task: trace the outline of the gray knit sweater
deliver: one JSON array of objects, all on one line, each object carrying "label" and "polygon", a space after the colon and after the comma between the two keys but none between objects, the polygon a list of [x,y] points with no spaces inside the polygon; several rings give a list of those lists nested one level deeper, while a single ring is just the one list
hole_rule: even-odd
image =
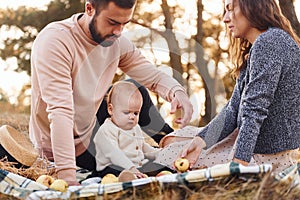
[{"label": "gray knit sweater", "polygon": [[276,28],[269,28],[266,32],[262,33],[256,40],[252,46],[246,68],[241,71],[231,98],[222,110],[199,134],[206,142],[209,147],[228,136],[235,128],[239,128],[239,134],[237,142],[237,148],[234,157],[249,162],[253,153],[266,154],[274,153],[286,150],[299,148],[300,144],[300,49],[297,43],[287,33],[280,29]]}]

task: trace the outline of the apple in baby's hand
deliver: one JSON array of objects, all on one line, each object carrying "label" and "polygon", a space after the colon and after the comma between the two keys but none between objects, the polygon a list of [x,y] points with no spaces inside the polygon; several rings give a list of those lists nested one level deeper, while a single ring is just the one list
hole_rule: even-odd
[{"label": "apple in baby's hand", "polygon": [[45,175],[40,175],[36,180],[36,182],[48,187],[51,187],[49,186],[53,183],[54,179],[52,176],[48,175],[47,175],[43,174]]},{"label": "apple in baby's hand", "polygon": [[172,172],[165,170],[164,170],[160,172],[155,176],[157,177],[169,174],[172,174]]},{"label": "apple in baby's hand", "polygon": [[188,159],[184,158],[179,158],[175,160],[174,165],[177,171],[182,172],[186,172],[189,168],[190,165]]},{"label": "apple in baby's hand", "polygon": [[66,192],[68,188],[68,186],[67,182],[62,179],[56,179],[56,181],[55,179],[51,185],[50,184],[50,189],[51,189],[62,192]]}]

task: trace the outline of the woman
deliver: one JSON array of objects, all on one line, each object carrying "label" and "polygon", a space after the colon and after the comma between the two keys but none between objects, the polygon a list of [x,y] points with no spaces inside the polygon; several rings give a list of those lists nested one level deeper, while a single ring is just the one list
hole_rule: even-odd
[{"label": "woman", "polygon": [[[236,86],[230,100],[220,113],[205,127],[197,130],[194,139],[171,144],[165,147],[164,157],[166,157],[172,148],[179,148],[181,142],[181,153],[174,156],[185,157],[190,161],[190,168],[195,168],[203,166],[210,166],[215,164],[233,161],[244,165],[269,163],[273,165],[274,171],[278,172],[298,162],[300,139],[300,52],[300,41],[292,29],[289,22],[282,14],[275,0],[225,0],[225,11],[223,20],[229,30],[232,44],[231,49],[232,56],[235,60],[235,74],[237,78]],[[191,127],[187,127],[188,132],[192,133]],[[179,135],[187,130],[181,129]],[[161,160],[157,162],[166,164]]]}]

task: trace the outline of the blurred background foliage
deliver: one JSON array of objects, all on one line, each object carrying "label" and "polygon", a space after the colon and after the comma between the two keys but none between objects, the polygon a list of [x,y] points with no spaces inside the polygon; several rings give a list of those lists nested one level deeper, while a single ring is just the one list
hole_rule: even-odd
[{"label": "blurred background foliage", "polygon": [[[207,124],[223,106],[230,96],[235,83],[230,74],[231,68],[229,64],[228,47],[225,28],[222,19],[223,0],[190,0],[186,1],[176,0],[139,0],[131,23],[127,25],[124,34],[130,38],[154,64],[170,73],[181,83],[185,86],[194,104],[195,113],[191,124],[199,126]],[[12,32],[12,36],[4,38],[0,43],[0,58],[5,61],[11,58],[16,58],[17,62],[16,72],[26,72],[30,77],[30,53],[32,44],[38,33],[50,22],[65,19],[78,12],[84,12],[84,0],[52,0],[45,9],[41,9],[22,6],[15,9],[0,9],[0,31]],[[30,108],[30,83],[24,85],[18,96],[16,103],[11,104],[4,91],[0,89],[0,110],[9,112],[13,111],[28,113]],[[279,0],[280,7],[291,22],[298,35],[300,35],[300,27],[294,7],[294,0]],[[152,96],[159,109],[168,107],[164,101],[156,96]],[[125,78],[124,74],[118,70],[114,80]],[[216,7],[222,8],[216,12]]]}]

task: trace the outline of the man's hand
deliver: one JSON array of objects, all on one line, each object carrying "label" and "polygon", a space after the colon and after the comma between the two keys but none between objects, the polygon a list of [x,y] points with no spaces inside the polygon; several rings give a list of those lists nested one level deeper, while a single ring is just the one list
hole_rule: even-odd
[{"label": "man's hand", "polygon": [[190,164],[190,169],[194,166],[197,161],[202,150],[202,149],[206,147],[206,143],[205,142],[201,137],[197,136],[195,138],[191,140],[191,142],[184,146],[183,149],[179,155],[180,157],[188,159]]},{"label": "man's hand", "polygon": [[76,181],[65,181],[67,182],[69,186],[80,186],[80,183]]},{"label": "man's hand", "polygon": [[171,102],[171,112],[169,113],[174,114],[178,108],[183,110],[183,117],[175,120],[176,123],[180,124],[180,128],[182,128],[187,125],[190,121],[193,113],[193,107],[187,95],[184,91],[179,90],[175,92],[174,97]]},{"label": "man's hand", "polygon": [[81,184],[76,180],[76,170],[74,169],[64,169],[66,170],[61,170],[57,172],[57,175],[58,179],[62,179],[66,181],[67,182],[69,186],[76,186]]}]

